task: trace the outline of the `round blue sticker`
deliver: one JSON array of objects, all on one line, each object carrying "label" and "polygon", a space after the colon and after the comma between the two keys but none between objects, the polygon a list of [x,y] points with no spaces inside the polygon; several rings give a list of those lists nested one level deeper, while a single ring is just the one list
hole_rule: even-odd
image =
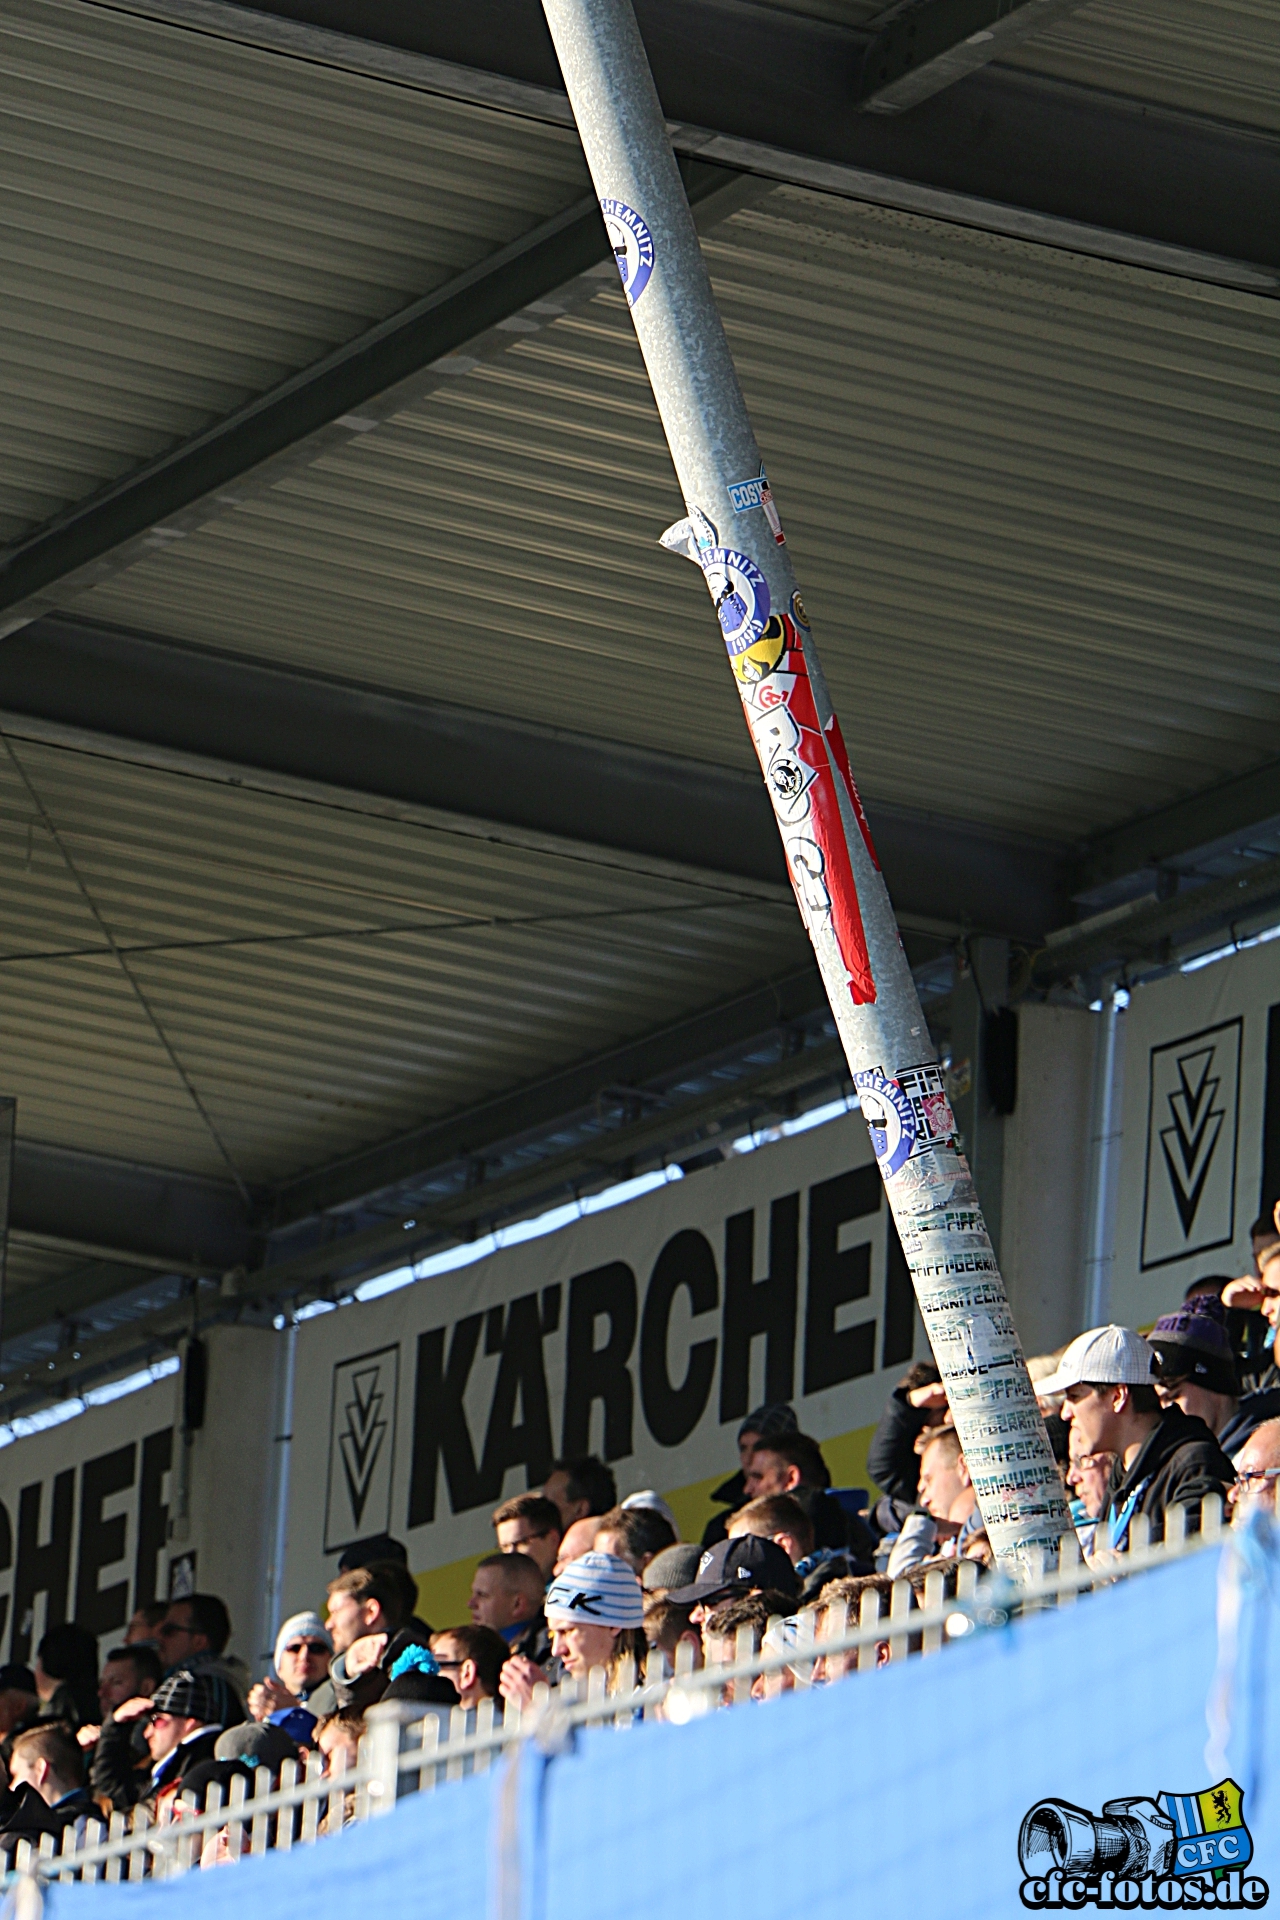
[{"label": "round blue sticker", "polygon": [[604,197],[601,206],[610,242],[629,306],[634,307],[642,295],[651,275],[655,256],[653,239],[645,222],[635,210],[619,200]]},{"label": "round blue sticker", "polygon": [[909,1158],[917,1137],[915,1116],[910,1102],[897,1083],[874,1071],[854,1075],[863,1114],[869,1129],[873,1150],[884,1177],[888,1178],[897,1173]]},{"label": "round blue sticker", "polygon": [[699,557],[716,608],[730,657],[742,653],[759,639],[769,618],[771,601],[768,583],[760,570],[750,558],[737,550],[715,547],[699,553]]}]

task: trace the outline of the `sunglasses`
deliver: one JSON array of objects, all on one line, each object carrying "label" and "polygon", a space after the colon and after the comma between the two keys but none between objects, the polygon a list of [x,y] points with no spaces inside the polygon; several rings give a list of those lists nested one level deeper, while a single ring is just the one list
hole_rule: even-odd
[{"label": "sunglasses", "polygon": [[330,1648],[326,1643],[315,1640],[289,1642],[283,1650],[287,1654],[296,1655],[305,1651],[319,1655],[330,1653]]}]

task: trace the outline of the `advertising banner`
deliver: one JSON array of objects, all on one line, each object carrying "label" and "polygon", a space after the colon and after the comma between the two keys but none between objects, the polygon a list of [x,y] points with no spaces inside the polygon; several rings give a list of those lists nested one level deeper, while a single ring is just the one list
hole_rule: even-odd
[{"label": "advertising banner", "polygon": [[46,1628],[72,1618],[99,1636],[103,1652],[118,1639],[134,1608],[167,1592],[168,1489],[172,1456],[176,1379],[170,1378],[0,1449],[0,1644],[4,1660],[27,1663]]},{"label": "advertising banner", "polygon": [[836,1483],[867,1485],[864,1451],[886,1397],[919,1340],[909,1276],[891,1228],[864,1121],[856,1114],[700,1171],[633,1201],[373,1302],[310,1319],[299,1331],[286,1596],[291,1605],[315,1604],[344,1544],[386,1529],[406,1541],[430,1619],[461,1618],[475,1557],[495,1547],[490,1515],[500,1500],[542,1482],[554,1457],[596,1452],[613,1465],[621,1495],[652,1486],[672,1500],[686,1537],[696,1538],[710,1513],[709,1490],[737,1468],[736,1431],[745,1413],[764,1400],[792,1402],[802,1428],[822,1440]]},{"label": "advertising banner", "polygon": [[1263,945],[1187,974],[1176,974],[1134,990],[1127,1016],[1124,1117],[1111,1316],[1122,1323],[1144,1328],[1182,1302],[1188,1282],[1211,1274],[1235,1276],[1251,1270],[1250,1228],[1260,1212],[1280,1200],[1280,943]]}]

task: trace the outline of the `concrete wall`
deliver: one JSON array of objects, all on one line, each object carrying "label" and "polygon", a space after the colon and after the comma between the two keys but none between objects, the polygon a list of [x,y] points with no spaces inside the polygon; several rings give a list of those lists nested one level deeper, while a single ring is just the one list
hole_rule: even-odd
[{"label": "concrete wall", "polygon": [[1091,1098],[1098,1015],[1072,1008],[1024,1003],[1020,1006],[1017,1110],[1005,1120],[1001,1262],[1023,1348],[1029,1356],[1056,1348],[1082,1330],[1088,1225]]},{"label": "concrete wall", "polygon": [[[197,1586],[224,1598],[232,1618],[234,1651],[255,1667],[269,1649],[270,1623],[265,1620],[267,1572],[270,1555],[278,1366],[283,1356],[284,1336],[268,1328],[225,1327],[210,1331],[208,1396],[205,1425],[191,1440],[191,1545],[197,1549]],[[171,1541],[171,1557],[183,1551],[183,1542]]]}]

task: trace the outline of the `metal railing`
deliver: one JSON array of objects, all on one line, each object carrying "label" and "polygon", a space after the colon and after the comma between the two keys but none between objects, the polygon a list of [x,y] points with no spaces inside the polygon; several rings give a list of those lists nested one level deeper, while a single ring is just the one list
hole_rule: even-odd
[{"label": "metal railing", "polygon": [[119,1882],[172,1877],[196,1868],[310,1844],[347,1825],[390,1813],[405,1792],[429,1791],[490,1767],[503,1750],[531,1737],[554,1750],[590,1724],[630,1727],[649,1717],[681,1724],[716,1710],[839,1679],[905,1658],[936,1656],[949,1645],[1048,1607],[1072,1605],[1082,1595],[1219,1542],[1223,1529],[1222,1501],[1210,1494],[1193,1518],[1183,1506],[1169,1509],[1163,1538],[1154,1541],[1144,1515],[1135,1517],[1124,1553],[1105,1547],[1083,1562],[1075,1535],[1064,1538],[1055,1563],[1016,1583],[966,1560],[929,1567],[922,1582],[898,1578],[886,1594],[872,1587],[861,1592],[857,1623],[839,1600],[770,1623],[759,1648],[751,1626],[710,1646],[708,1663],[698,1668],[690,1642],[679,1643],[673,1669],[660,1651],[649,1652],[642,1675],[628,1658],[610,1681],[603,1668],[593,1669],[583,1684],[537,1685],[527,1707],[508,1702],[501,1716],[492,1699],[469,1711],[387,1702],[370,1710],[355,1767],[327,1773],[319,1756],[283,1764],[275,1784],[264,1766],[252,1781],[234,1776],[227,1798],[211,1783],[204,1810],[180,1795],[163,1802],[154,1817],[144,1805],[80,1832],[68,1827],[60,1845],[48,1834],[37,1846],[19,1840],[3,1883],[25,1897],[14,1901],[19,1920],[34,1920],[41,1885],[59,1881]]}]

